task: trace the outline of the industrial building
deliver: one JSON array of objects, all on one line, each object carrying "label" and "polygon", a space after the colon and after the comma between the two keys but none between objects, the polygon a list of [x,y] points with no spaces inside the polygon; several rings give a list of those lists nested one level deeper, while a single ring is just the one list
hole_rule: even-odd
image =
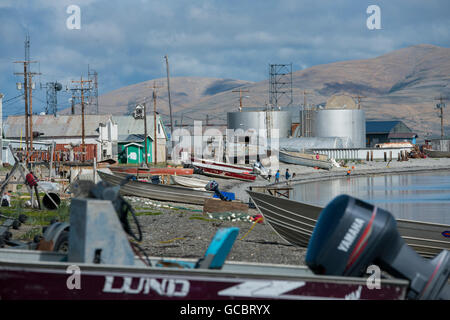
[{"label": "industrial building", "polygon": [[373,147],[377,144],[391,142],[410,142],[414,144],[416,143],[416,138],[419,136],[415,133],[401,121],[397,120],[393,121],[366,121],[366,147]]},{"label": "industrial building", "polygon": [[[32,120],[33,142],[55,142],[57,150],[61,150],[66,149],[68,154],[70,148],[80,148],[82,141],[82,115],[60,115],[56,116],[50,115],[33,115]],[[110,115],[84,115],[84,142],[86,146],[87,154],[84,160],[91,160],[95,157],[98,161],[115,158],[117,153],[117,125],[112,120]],[[25,142],[25,132],[24,128],[25,116],[9,116],[3,126],[4,134],[5,138],[7,139]]]}]

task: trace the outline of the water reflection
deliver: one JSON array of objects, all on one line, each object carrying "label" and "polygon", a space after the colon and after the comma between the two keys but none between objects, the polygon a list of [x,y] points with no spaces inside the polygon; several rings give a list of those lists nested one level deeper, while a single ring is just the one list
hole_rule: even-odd
[{"label": "water reflection", "polygon": [[336,196],[342,194],[348,194],[375,204],[389,211],[397,218],[409,219],[439,223],[450,224],[450,172],[444,170],[443,172],[410,174],[360,177],[348,177],[326,181],[321,181],[298,185],[294,186],[294,199],[300,201],[312,204],[324,206]]}]

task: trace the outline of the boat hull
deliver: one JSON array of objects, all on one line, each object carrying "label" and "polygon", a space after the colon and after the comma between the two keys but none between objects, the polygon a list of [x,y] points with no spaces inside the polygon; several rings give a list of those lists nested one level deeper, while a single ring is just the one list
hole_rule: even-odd
[{"label": "boat hull", "polygon": [[[303,247],[307,247],[311,236],[320,213],[323,208],[291,200],[284,199],[261,193],[247,191],[257,208],[274,230],[284,239],[292,244]],[[397,219],[397,227],[400,234],[407,244],[424,257],[433,257],[445,249],[450,251],[450,238],[444,236],[445,231],[450,230],[450,226],[409,220]]]},{"label": "boat hull", "polygon": [[450,151],[444,151],[432,150],[424,149],[425,154],[432,158],[450,158]]},{"label": "boat hull", "polygon": [[[382,280],[380,289],[374,290],[369,289],[364,278],[317,276],[304,267],[237,263],[226,263],[222,270],[200,269],[187,269],[133,266],[129,267],[93,264],[78,264],[63,262],[42,262],[42,257],[37,261],[20,261],[3,258],[4,248],[0,253],[0,297],[5,300],[74,300],[78,299],[89,300],[165,300],[211,300],[252,299],[344,299],[348,298],[365,299],[404,299],[409,283],[403,280]],[[79,288],[75,287],[74,269],[79,271]],[[16,257],[21,254],[34,255],[34,252],[24,250],[20,253],[16,251]]]},{"label": "boat hull", "polygon": [[332,168],[332,166],[331,162],[324,160],[320,160],[312,159],[308,157],[304,156],[300,153],[289,152],[285,151],[279,151],[279,160],[282,162],[286,163],[299,165],[311,167],[317,167],[328,170]]},{"label": "boat hull", "polygon": [[[213,198],[213,193],[208,191],[193,190],[193,189],[177,186],[173,186],[158,184],[154,184],[141,181],[129,181],[125,185],[121,186],[120,191],[122,195],[137,196],[157,200],[178,202],[203,205],[205,200],[208,199]],[[123,181],[123,177],[108,174],[101,171],[97,171],[101,179],[113,185],[118,185]]]},{"label": "boat hull", "polygon": [[256,175],[250,173],[246,173],[245,171],[232,168],[223,167],[215,165],[198,162],[193,162],[191,165],[200,170],[201,168],[202,174],[209,176],[228,179],[236,179],[244,181],[255,181]]},{"label": "boat hull", "polygon": [[118,172],[132,174],[141,176],[164,175],[193,175],[193,168],[156,168],[144,169],[136,167],[108,167],[113,172]]}]

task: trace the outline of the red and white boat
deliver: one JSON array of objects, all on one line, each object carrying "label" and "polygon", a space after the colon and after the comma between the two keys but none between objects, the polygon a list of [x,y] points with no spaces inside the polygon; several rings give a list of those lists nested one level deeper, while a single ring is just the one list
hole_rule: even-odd
[{"label": "red and white boat", "polygon": [[220,178],[235,179],[246,181],[253,181],[256,179],[256,175],[253,172],[252,168],[248,167],[239,166],[210,160],[202,159],[198,159],[194,158],[190,164],[195,168],[199,169],[203,175],[216,177]]}]

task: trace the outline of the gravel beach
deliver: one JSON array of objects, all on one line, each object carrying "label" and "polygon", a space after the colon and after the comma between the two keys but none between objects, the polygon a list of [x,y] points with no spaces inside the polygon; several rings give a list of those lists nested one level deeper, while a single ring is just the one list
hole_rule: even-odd
[{"label": "gravel beach", "polygon": [[[259,214],[256,210],[250,209],[248,215],[245,219],[232,218],[224,220],[209,217],[202,214],[202,206],[188,205],[178,203],[160,202],[147,199],[132,197],[126,197],[139,213],[138,218],[143,228],[144,238],[142,245],[149,255],[154,256],[188,258],[199,258],[203,255],[216,231],[222,227],[236,227],[240,229],[239,235],[230,253],[228,260],[278,264],[303,265],[306,249],[293,246],[285,241],[266,223],[254,223],[246,218]],[[280,163],[280,172],[284,173],[286,168],[298,176],[289,184],[301,183],[319,179],[328,179],[345,175],[348,169],[354,167],[351,175],[382,174],[435,170],[450,170],[450,159],[410,159],[404,162],[393,161],[387,167],[387,163],[380,161],[347,163],[348,168],[334,168],[329,171],[294,165]],[[234,180],[216,179],[222,191],[234,192],[237,198],[247,203],[249,197],[245,191],[250,185],[263,186],[271,183],[259,177],[256,181],[251,183]],[[211,179],[203,176],[196,176],[207,181]],[[286,185],[286,182],[281,179],[280,185]]]}]

